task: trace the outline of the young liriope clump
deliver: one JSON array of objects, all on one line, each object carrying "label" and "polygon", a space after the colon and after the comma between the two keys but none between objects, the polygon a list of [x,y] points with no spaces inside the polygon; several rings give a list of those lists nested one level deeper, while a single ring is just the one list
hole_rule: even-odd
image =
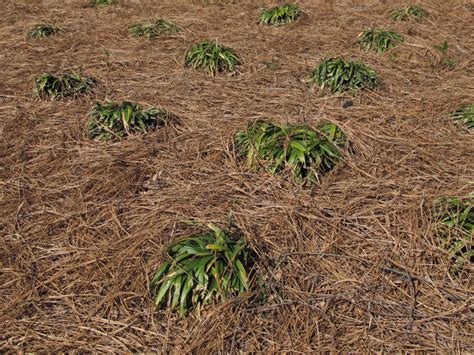
[{"label": "young liriope clump", "polygon": [[52,25],[46,24],[35,24],[27,33],[27,38],[32,39],[38,39],[48,37],[56,34],[60,32],[60,28]]},{"label": "young liriope clump", "polygon": [[393,31],[388,31],[382,28],[378,29],[371,29],[369,28],[358,35],[357,41],[361,48],[368,50],[372,50],[378,53],[381,53],[393,48],[400,43],[404,42],[404,38],[399,34]]},{"label": "young liriope clump", "polygon": [[259,19],[259,23],[267,25],[280,25],[286,23],[292,22],[299,18],[302,12],[297,4],[287,4],[280,6],[276,6],[268,9],[264,9],[261,14]]},{"label": "young liriope clump", "polygon": [[168,35],[178,33],[183,29],[180,26],[173,22],[157,17],[157,18],[150,20],[139,22],[134,24],[129,27],[129,31],[133,37],[145,37],[152,38],[156,37],[160,35]]},{"label": "young liriope clump", "polygon": [[226,47],[221,44],[216,40],[214,41],[204,40],[192,46],[187,52],[185,56],[185,65],[194,68],[202,68],[206,70],[214,76],[217,73],[222,71],[231,72],[235,71],[238,64],[240,64],[240,60],[236,52],[232,48]]}]

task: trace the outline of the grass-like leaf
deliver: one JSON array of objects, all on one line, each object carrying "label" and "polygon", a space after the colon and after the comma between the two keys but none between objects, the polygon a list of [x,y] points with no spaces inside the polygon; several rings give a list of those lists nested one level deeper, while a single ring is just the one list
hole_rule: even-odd
[{"label": "grass-like leaf", "polygon": [[116,0],[91,0],[90,2],[90,6],[95,7],[105,6],[109,5],[113,5],[117,4],[118,1]]},{"label": "grass-like leaf", "polygon": [[465,126],[469,129],[473,129],[474,127],[474,103],[470,104],[462,107],[455,111],[450,114],[450,117]]},{"label": "grass-like leaf", "polygon": [[432,66],[436,66],[439,65],[446,68],[451,69],[453,69],[456,65],[456,61],[453,59],[448,55],[449,45],[447,41],[444,41],[442,44],[438,45],[434,45],[433,47],[440,55],[440,57],[436,59],[432,59],[432,63],[431,61]]},{"label": "grass-like leaf", "polygon": [[474,195],[463,197],[454,197],[438,199],[436,202],[437,208],[437,234],[439,238],[439,243],[442,248],[448,251],[454,264],[451,270],[454,273],[458,272],[466,262],[474,262]]},{"label": "grass-like leaf", "polygon": [[60,99],[72,95],[89,92],[95,87],[96,83],[94,78],[72,71],[70,72],[66,72],[58,75],[54,75],[49,73],[44,73],[35,80],[35,91],[37,95],[43,98],[49,97],[53,99]]},{"label": "grass-like leaf", "polygon": [[144,108],[138,104],[126,101],[119,103],[108,101],[104,103],[97,102],[89,113],[88,130],[91,138],[97,138],[101,140],[116,140],[133,134],[142,133],[146,133],[158,126],[163,126],[175,118],[175,117],[165,109],[152,107],[148,108]]},{"label": "grass-like leaf", "polygon": [[378,29],[373,29],[369,28],[359,34],[357,41],[361,47],[366,50],[372,50],[378,53],[381,53],[393,48],[398,44],[404,41],[403,37],[397,33],[392,31],[388,31],[382,28]]},{"label": "grass-like leaf", "polygon": [[278,25],[295,21],[302,13],[297,4],[286,4],[281,6],[276,6],[268,9],[264,9],[260,15],[259,22],[266,25]]},{"label": "grass-like leaf", "polygon": [[389,15],[389,18],[394,21],[402,21],[413,20],[420,21],[428,15],[426,11],[422,7],[418,5],[408,5],[404,7],[392,10]]},{"label": "grass-like leaf", "polygon": [[144,36],[149,38],[153,38],[162,35],[167,35],[174,34],[179,32],[183,29],[174,22],[168,21],[162,18],[158,17],[153,19],[140,22],[134,24],[129,27],[129,31],[133,37],[140,37]]},{"label": "grass-like leaf", "polygon": [[57,27],[52,25],[46,24],[35,24],[27,33],[27,38],[34,39],[38,39],[48,37],[58,33],[61,29]]},{"label": "grass-like leaf", "polygon": [[222,71],[233,72],[238,64],[240,64],[240,59],[234,50],[228,47],[223,46],[216,40],[214,41],[204,40],[192,46],[187,52],[185,58],[185,65],[194,68],[203,68],[213,75]]},{"label": "grass-like leaf", "polygon": [[261,167],[273,173],[281,172],[287,169],[291,171],[295,181],[307,184],[311,184],[319,180],[320,176],[333,168],[340,158],[340,147],[344,145],[346,138],[342,131],[334,123],[325,123],[318,125],[315,130],[305,125],[276,124],[271,122],[259,120],[249,125],[245,130],[237,132],[235,136],[235,144],[238,155],[246,158],[248,166],[256,168]]},{"label": "grass-like leaf", "polygon": [[322,92],[326,90],[333,92],[351,91],[354,93],[362,89],[369,88],[374,88],[379,85],[380,85],[381,81],[375,70],[369,67],[361,61],[355,61],[350,59],[338,58],[330,58],[322,61],[309,75],[309,82],[319,85]]},{"label": "grass-like leaf", "polygon": [[178,310],[181,316],[191,309],[200,310],[205,304],[221,302],[237,296],[250,288],[249,254],[244,238],[236,239],[227,231],[219,228],[213,224],[208,224],[209,230],[201,234],[190,236],[179,240],[168,248],[168,257],[157,269],[151,281],[151,289],[154,295],[156,306],[166,305],[172,310]]}]

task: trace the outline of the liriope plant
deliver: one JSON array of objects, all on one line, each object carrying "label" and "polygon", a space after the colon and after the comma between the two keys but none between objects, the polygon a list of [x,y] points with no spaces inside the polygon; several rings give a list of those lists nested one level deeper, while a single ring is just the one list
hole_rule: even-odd
[{"label": "liriope plant", "polygon": [[268,9],[264,9],[261,13],[259,19],[259,23],[267,25],[279,25],[295,21],[300,16],[302,12],[297,4],[286,4],[281,6],[276,6]]},{"label": "liriope plant", "polygon": [[110,5],[114,5],[118,3],[118,0],[91,0],[90,2],[90,6],[95,7],[105,6]]},{"label": "liriope plant", "polygon": [[116,140],[131,135],[139,133],[146,133],[158,126],[163,126],[167,123],[175,119],[175,116],[170,113],[165,109],[152,107],[145,108],[136,103],[126,101],[118,103],[116,102],[107,101],[103,103],[97,102],[89,113],[88,130],[90,137],[102,140]]},{"label": "liriope plant", "polygon": [[400,43],[404,41],[403,37],[397,33],[392,31],[388,31],[382,28],[377,29],[373,29],[369,28],[360,33],[357,39],[358,44],[359,43],[360,47],[366,50],[372,50],[378,53],[381,53],[393,48]]},{"label": "liriope plant", "polygon": [[153,19],[135,23],[129,27],[130,34],[134,37],[140,37],[144,36],[149,38],[153,38],[160,35],[168,35],[178,33],[183,29],[180,26],[173,22],[158,17]]},{"label": "liriope plant", "polygon": [[236,53],[232,48],[226,47],[221,44],[216,40],[214,41],[204,40],[192,46],[187,52],[185,56],[185,65],[194,68],[202,68],[206,70],[214,76],[217,73],[222,71],[233,72],[240,63],[240,59]]},{"label": "liriope plant", "polygon": [[39,97],[44,98],[49,97],[53,99],[59,99],[68,96],[92,91],[96,84],[96,80],[89,76],[73,71],[69,71],[61,74],[55,75],[48,73],[44,73],[35,80],[35,92]]},{"label": "liriope plant", "polygon": [[38,39],[47,37],[51,36],[60,32],[60,28],[49,24],[37,24],[28,30],[27,34],[27,38],[34,39]]},{"label": "liriope plant", "polygon": [[168,247],[166,258],[156,270],[150,284],[156,306],[166,306],[172,310],[177,310],[180,315],[185,315],[188,310],[195,309],[199,312],[204,305],[212,303],[219,303],[235,297],[249,289],[251,285],[249,251],[244,239],[233,235],[227,230],[223,230],[213,224],[208,224],[208,231],[180,239]]},{"label": "liriope plant", "polygon": [[469,129],[473,129],[474,127],[474,103],[470,104],[462,107],[455,111],[450,114],[450,117],[464,126]]},{"label": "liriope plant", "polygon": [[407,5],[407,6],[400,8],[392,10],[389,14],[389,18],[394,21],[401,21],[414,20],[419,21],[426,17],[427,13],[421,6],[417,5]]},{"label": "liriope plant", "polygon": [[290,170],[295,181],[309,185],[319,180],[320,176],[332,169],[341,158],[340,148],[347,142],[344,134],[335,123],[323,123],[314,128],[304,125],[277,124],[267,121],[259,120],[250,124],[247,128],[236,133],[234,142],[238,156],[245,158],[249,167],[257,168],[262,167],[273,174]]},{"label": "liriope plant", "polygon": [[328,90],[332,93],[346,91],[352,91],[353,93],[366,88],[371,89],[381,84],[381,81],[376,71],[359,60],[355,61],[351,59],[337,58],[330,58],[322,61],[318,65],[310,74],[308,80],[310,82],[319,85],[321,92]]},{"label": "liriope plant", "polygon": [[467,263],[474,261],[474,195],[462,197],[451,197],[438,199],[435,203],[437,207],[437,212],[436,216],[437,224],[437,235],[439,239],[439,245],[448,252],[453,262],[453,266],[451,272],[456,273]]}]

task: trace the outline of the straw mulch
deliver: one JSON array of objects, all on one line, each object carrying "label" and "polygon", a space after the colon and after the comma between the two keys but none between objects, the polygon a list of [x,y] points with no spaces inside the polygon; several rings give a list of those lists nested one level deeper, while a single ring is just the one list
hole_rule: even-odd
[{"label": "straw mulch", "polygon": [[[450,256],[438,247],[433,230],[433,200],[440,196],[468,194],[474,190],[474,136],[445,118],[448,112],[473,101],[474,7],[466,2],[423,2],[431,17],[426,22],[390,23],[385,14],[402,1],[368,1],[354,6],[352,2],[300,1],[306,15],[296,24],[271,28],[256,25],[260,6],[242,1],[123,1],[123,5],[96,9],[83,6],[83,0],[59,1],[2,0],[0,23],[0,236],[0,351],[228,351],[405,351],[426,350],[474,352],[472,263],[456,276],[449,274]],[[258,266],[266,276],[266,299],[253,294],[207,309],[198,320],[193,314],[183,320],[165,310],[155,310],[147,285],[167,243],[194,230],[181,222],[189,217],[225,225],[229,209],[259,257]],[[282,177],[249,170],[235,161],[231,141],[234,132],[256,118],[311,123],[326,119],[340,124],[353,143],[355,152],[313,188],[302,188]],[[112,144],[90,141],[84,128],[92,102],[107,98],[162,106],[181,117],[180,125]],[[362,58],[379,72],[385,83],[381,89],[352,97],[344,95],[321,96],[302,79],[322,58],[339,55]],[[237,75],[211,77],[202,72],[183,68],[183,54],[193,42],[214,37],[239,52],[244,63]],[[33,78],[44,71],[58,72],[73,67],[97,78],[101,84],[94,94],[60,101],[39,100],[32,94]],[[407,39],[404,45],[384,55],[362,52],[354,42],[359,32],[367,26],[382,26],[399,31]],[[149,40],[129,37],[126,26],[135,21],[158,15],[175,21],[187,29],[180,35]],[[51,21],[64,29],[58,36],[38,41],[25,41],[24,33],[34,23]],[[453,71],[431,66],[430,59],[437,58],[432,46],[447,40],[457,64]],[[282,67],[270,70],[265,63],[275,58]],[[341,106],[348,98],[354,102],[351,108]]]}]

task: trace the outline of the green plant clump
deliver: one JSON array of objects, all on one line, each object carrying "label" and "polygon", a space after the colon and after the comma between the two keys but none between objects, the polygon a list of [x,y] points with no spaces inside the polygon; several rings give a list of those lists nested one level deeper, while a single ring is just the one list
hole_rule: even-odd
[{"label": "green plant clump", "polygon": [[90,4],[92,7],[105,6],[109,5],[113,5],[117,4],[117,0],[91,0]]},{"label": "green plant clump", "polygon": [[333,93],[345,91],[351,91],[354,93],[362,89],[369,88],[374,88],[379,85],[380,85],[381,81],[375,70],[367,66],[361,61],[357,61],[340,58],[330,58],[322,61],[309,75],[309,82],[318,84],[322,92],[328,90]]},{"label": "green plant clump", "polygon": [[358,37],[357,41],[362,48],[366,50],[372,50],[378,53],[381,53],[393,48],[398,44],[403,42],[404,38],[396,32],[390,31],[385,30],[381,28],[379,29],[371,29],[369,28],[361,33]]},{"label": "green plant clump", "polygon": [[153,38],[160,35],[167,35],[177,33],[183,29],[180,26],[172,22],[159,17],[156,18],[149,20],[136,23],[130,26],[129,29],[130,32],[133,37],[140,37],[144,36],[149,38]]},{"label": "green plant clump", "polygon": [[43,98],[50,97],[53,99],[59,99],[68,96],[90,91],[96,86],[96,81],[91,77],[72,71],[63,73],[64,74],[55,75],[48,73],[44,73],[35,80],[35,91],[37,95]]},{"label": "green plant clump", "polygon": [[418,5],[408,5],[402,8],[392,10],[389,15],[390,19],[394,21],[405,21],[413,19],[413,20],[420,21],[428,15],[426,11],[422,7]]},{"label": "green plant clump", "polygon": [[60,30],[60,28],[52,25],[46,24],[35,24],[27,33],[27,37],[31,39],[38,39],[48,37],[58,33]]},{"label": "green plant clump", "polygon": [[278,25],[295,21],[301,14],[301,10],[299,8],[297,4],[286,4],[281,6],[277,6],[267,9],[263,10],[258,21],[262,24],[269,25]]},{"label": "green plant clump", "polygon": [[184,315],[188,309],[196,308],[199,312],[205,304],[221,302],[234,297],[249,289],[250,285],[249,274],[249,253],[244,239],[235,239],[227,230],[222,230],[213,224],[208,224],[209,232],[190,236],[179,240],[168,248],[168,258],[158,268],[151,281],[151,289],[154,295],[156,307],[165,304],[173,310],[179,307],[179,314]]},{"label": "green plant clump", "polygon": [[305,125],[276,124],[267,121],[259,120],[251,124],[247,128],[236,133],[235,138],[235,146],[239,157],[246,157],[248,167],[257,167],[261,166],[268,171],[275,173],[290,170],[295,181],[309,185],[319,180],[320,175],[325,173],[332,169],[341,157],[340,148],[345,142],[345,135],[334,123],[325,123],[318,125],[315,130]]},{"label": "green plant clump", "polygon": [[204,40],[192,46],[187,52],[185,56],[185,65],[194,68],[203,68],[214,76],[218,72],[224,71],[233,72],[238,64],[240,64],[240,59],[234,50],[228,47],[223,46],[216,40],[214,41]]},{"label": "green plant clump", "polygon": [[91,138],[97,138],[101,140],[110,140],[119,139],[137,133],[146,133],[158,126],[163,126],[175,118],[166,109],[152,107],[148,108],[144,108],[138,104],[126,101],[118,103],[107,101],[104,103],[97,102],[89,113],[88,130]]},{"label": "green plant clump", "polygon": [[473,129],[474,127],[474,103],[472,103],[472,104],[464,106],[453,112],[450,115],[451,118],[457,121],[465,126],[469,129]]},{"label": "green plant clump", "polygon": [[449,45],[447,41],[444,41],[442,44],[438,45],[434,45],[433,48],[439,52],[441,56],[438,60],[432,60],[432,65],[435,66],[438,64],[442,66],[450,69],[454,68],[456,64],[455,60],[450,57],[449,57],[448,53]]},{"label": "green plant clump", "polygon": [[454,263],[454,267],[450,270],[455,273],[459,271],[466,262],[472,262],[474,257],[474,195],[464,197],[454,197],[437,199],[436,203],[438,208],[437,221],[438,219],[438,236],[440,239],[440,246],[444,249],[448,251]]}]

